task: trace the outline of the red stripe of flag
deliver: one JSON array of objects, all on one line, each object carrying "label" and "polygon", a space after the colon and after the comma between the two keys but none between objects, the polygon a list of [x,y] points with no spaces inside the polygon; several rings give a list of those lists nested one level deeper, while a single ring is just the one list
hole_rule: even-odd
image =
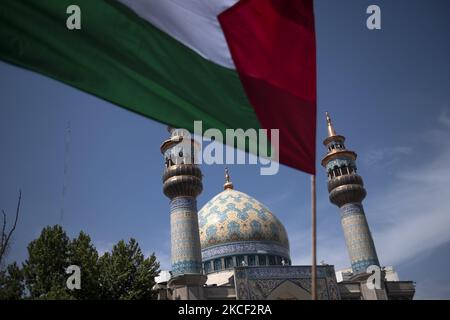
[{"label": "red stripe of flag", "polygon": [[218,17],[244,88],[263,128],[270,129],[280,129],[280,162],[291,167],[310,173],[315,175],[316,123],[316,50],[313,5],[312,0],[241,0],[234,6],[222,13]]}]

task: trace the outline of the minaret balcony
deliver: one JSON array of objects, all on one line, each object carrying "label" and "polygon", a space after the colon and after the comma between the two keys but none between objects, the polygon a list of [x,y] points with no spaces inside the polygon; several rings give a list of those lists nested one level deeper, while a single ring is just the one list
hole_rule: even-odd
[{"label": "minaret balcony", "polygon": [[329,198],[332,203],[340,207],[347,203],[358,202],[362,202],[366,195],[366,191],[364,188],[362,179],[359,175],[355,174],[351,174],[347,175],[343,175],[329,180],[328,184]]},{"label": "minaret balcony", "polygon": [[197,197],[201,193],[203,189],[202,182],[202,174],[200,169],[198,166],[190,164],[182,164],[178,165],[173,165],[165,169],[163,176],[163,188],[164,194],[168,197],[172,199],[178,196],[188,196]]},{"label": "minaret balcony", "polygon": [[361,176],[355,173],[351,173],[353,174],[346,174],[335,177],[334,177],[328,181],[328,192],[330,192],[334,189],[340,186],[350,184],[357,184],[363,186],[364,186],[363,180]]}]

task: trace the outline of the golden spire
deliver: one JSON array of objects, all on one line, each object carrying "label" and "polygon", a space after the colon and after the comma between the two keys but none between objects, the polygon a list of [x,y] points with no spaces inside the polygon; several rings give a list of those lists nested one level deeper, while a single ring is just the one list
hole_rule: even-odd
[{"label": "golden spire", "polygon": [[229,180],[231,180],[228,170],[228,168],[225,168],[225,181],[226,181],[224,185],[224,190],[229,189],[233,189],[233,183]]},{"label": "golden spire", "polygon": [[337,136],[337,135],[332,124],[331,119],[328,112],[326,112],[327,128],[328,133],[328,137],[330,137]]}]

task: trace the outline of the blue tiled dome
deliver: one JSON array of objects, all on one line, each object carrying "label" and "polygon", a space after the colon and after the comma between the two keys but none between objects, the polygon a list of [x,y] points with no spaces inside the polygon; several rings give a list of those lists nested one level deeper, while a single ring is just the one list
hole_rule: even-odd
[{"label": "blue tiled dome", "polygon": [[262,204],[252,197],[242,192],[237,191],[231,188],[227,188],[208,202],[199,212],[199,229],[203,260],[210,260],[215,258],[229,256],[255,254],[272,254],[282,258],[289,259],[289,243],[286,231],[281,222]]}]

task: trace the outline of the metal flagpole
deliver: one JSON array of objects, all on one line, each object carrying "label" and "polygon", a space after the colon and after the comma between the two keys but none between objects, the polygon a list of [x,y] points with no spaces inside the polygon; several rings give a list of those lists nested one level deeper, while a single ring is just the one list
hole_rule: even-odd
[{"label": "metal flagpole", "polygon": [[312,220],[312,267],[311,278],[312,282],[311,287],[311,292],[312,300],[317,300],[317,276],[316,253],[316,178],[315,174],[311,176],[311,193],[312,197],[311,198]]}]

